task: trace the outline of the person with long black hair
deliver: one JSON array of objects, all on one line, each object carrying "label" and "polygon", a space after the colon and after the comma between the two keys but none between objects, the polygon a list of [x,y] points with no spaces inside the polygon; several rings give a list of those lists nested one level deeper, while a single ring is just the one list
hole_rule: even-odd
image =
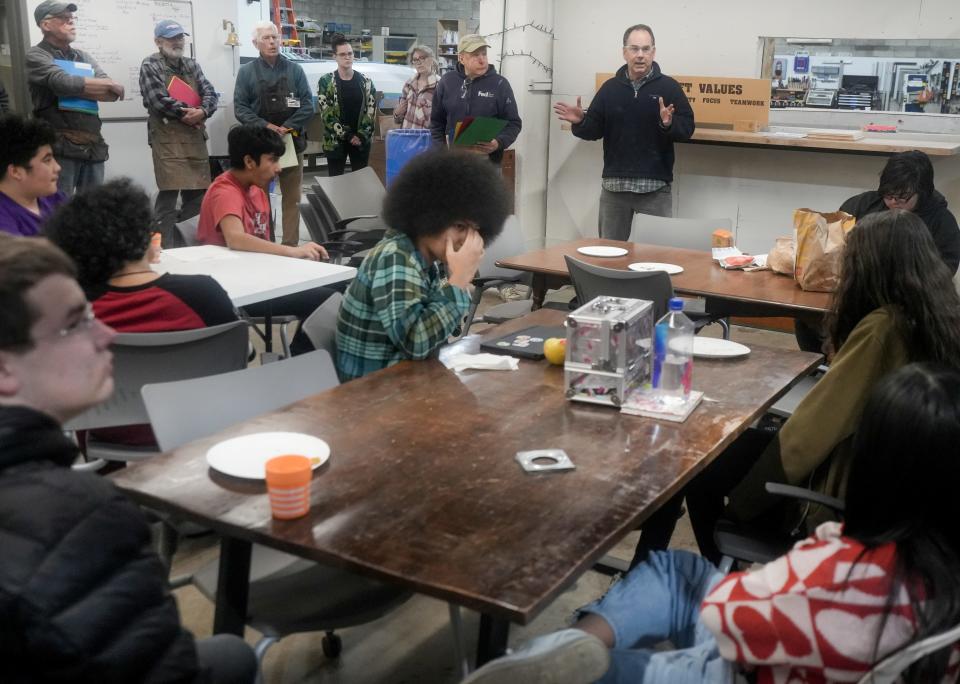
[{"label": "person with long black hair", "polygon": [[851,439],[870,391],[882,377],[910,362],[935,362],[955,367],[960,365],[960,297],[927,229],[917,216],[904,210],[894,210],[868,215],[849,233],[841,265],[840,282],[826,317],[832,356],[830,369],[802,400],[778,433],[749,429],[679,494],[644,524],[633,565],[643,560],[650,549],[666,549],[684,495],[691,523],[701,553],[716,564],[721,559],[712,534],[721,516],[740,523],[801,538],[834,515],[824,506],[799,504],[766,492],[765,483],[775,482],[801,486],[843,499],[849,474]]},{"label": "person with long black hair", "polygon": [[[574,628],[538,637],[511,654],[480,669],[463,684],[494,684],[512,682],[571,684],[589,681],[672,684],[733,682],[738,672],[751,671],[755,682],[857,682],[874,664],[919,640],[946,631],[960,622],[960,528],[956,523],[960,510],[955,491],[960,472],[956,451],[960,440],[960,372],[939,365],[909,364],[879,381],[866,404],[853,444],[845,523],[827,522],[783,556],[755,570],[722,575],[707,559],[685,551],[655,551],[598,601],[584,607]],[[956,681],[960,653],[956,645],[915,662],[901,678],[908,684]],[[669,639],[675,650],[654,650],[652,645]]]}]

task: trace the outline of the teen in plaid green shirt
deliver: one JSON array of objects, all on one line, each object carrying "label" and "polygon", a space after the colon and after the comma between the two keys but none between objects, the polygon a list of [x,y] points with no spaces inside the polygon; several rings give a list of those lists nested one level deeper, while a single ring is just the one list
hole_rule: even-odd
[{"label": "teen in plaid green shirt", "polygon": [[342,381],[351,380],[403,360],[426,360],[460,325],[470,306],[470,285],[483,254],[483,246],[499,235],[509,210],[504,186],[494,167],[486,159],[473,154],[441,151],[421,155],[409,162],[392,184],[384,203],[383,218],[393,228],[364,260],[347,292],[339,314],[337,329],[337,367]]}]

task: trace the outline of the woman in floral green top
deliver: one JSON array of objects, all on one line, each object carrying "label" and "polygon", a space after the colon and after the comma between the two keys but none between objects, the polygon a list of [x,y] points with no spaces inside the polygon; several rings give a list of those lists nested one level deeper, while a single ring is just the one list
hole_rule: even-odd
[{"label": "woman in floral green top", "polygon": [[318,85],[318,103],[324,127],[323,146],[328,162],[328,175],[343,175],[346,160],[349,156],[352,171],[367,166],[374,127],[376,108],[375,88],[371,80],[353,69],[354,51],[348,40],[341,34],[335,34],[330,42],[337,62],[337,70],[320,77]]}]

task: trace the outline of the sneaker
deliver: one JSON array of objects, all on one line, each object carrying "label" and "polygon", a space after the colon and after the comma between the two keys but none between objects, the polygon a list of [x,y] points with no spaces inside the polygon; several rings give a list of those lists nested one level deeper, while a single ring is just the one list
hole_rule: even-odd
[{"label": "sneaker", "polygon": [[609,668],[609,651],[600,639],[579,629],[570,628],[537,637],[528,642],[514,652],[492,661],[477,670],[464,680],[461,684],[587,684],[597,681]]},{"label": "sneaker", "polygon": [[499,288],[499,294],[501,299],[505,302],[526,299],[528,295],[528,288],[524,285],[504,285]]}]

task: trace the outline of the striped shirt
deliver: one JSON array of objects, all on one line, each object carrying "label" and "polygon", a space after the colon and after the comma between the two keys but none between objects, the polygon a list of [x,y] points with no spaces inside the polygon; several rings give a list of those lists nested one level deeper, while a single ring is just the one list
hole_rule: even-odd
[{"label": "striped shirt", "polygon": [[470,296],[466,291],[450,285],[442,275],[439,263],[427,264],[409,236],[389,230],[384,239],[373,248],[361,265],[345,296],[338,318],[336,339],[337,347],[337,368],[342,381],[354,379],[404,360],[422,360],[428,358],[460,325],[470,306]]}]

